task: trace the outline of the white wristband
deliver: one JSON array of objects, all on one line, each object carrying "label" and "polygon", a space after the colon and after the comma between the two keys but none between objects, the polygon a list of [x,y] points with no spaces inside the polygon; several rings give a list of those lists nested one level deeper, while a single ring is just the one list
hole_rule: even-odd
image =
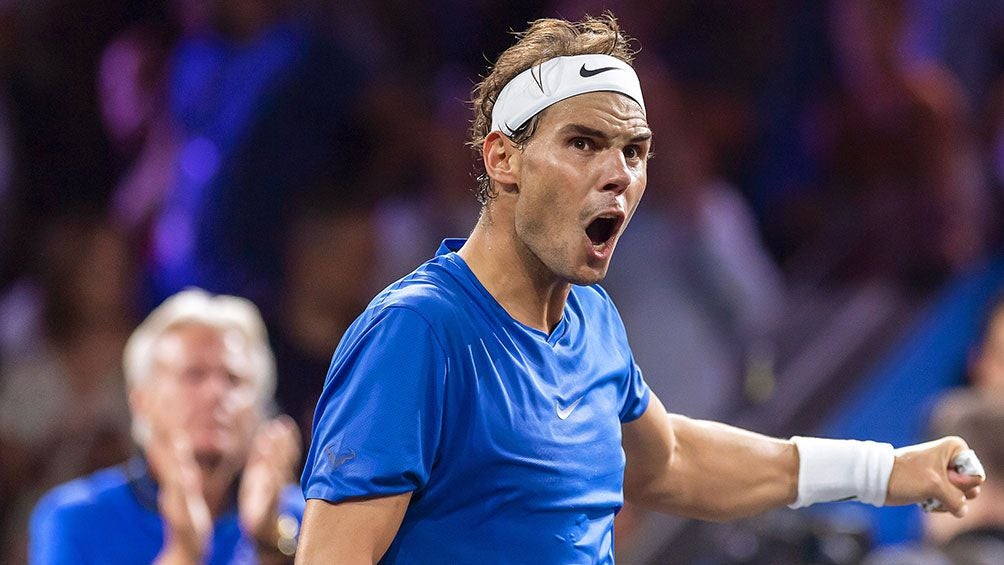
[{"label": "white wristband", "polygon": [[839,440],[794,436],[791,441],[796,445],[799,454],[798,495],[791,508],[801,508],[815,503],[850,500],[856,500],[876,506],[883,506],[887,495],[888,484],[895,458],[892,444],[868,441]]}]

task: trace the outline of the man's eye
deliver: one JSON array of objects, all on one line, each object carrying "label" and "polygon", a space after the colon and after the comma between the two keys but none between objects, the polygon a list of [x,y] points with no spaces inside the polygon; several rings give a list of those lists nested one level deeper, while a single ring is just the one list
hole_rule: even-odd
[{"label": "man's eye", "polygon": [[626,158],[631,159],[637,159],[640,155],[640,151],[638,147],[634,146],[629,146],[624,149],[624,154]]},{"label": "man's eye", "polygon": [[572,144],[575,149],[582,150],[586,150],[590,148],[591,144],[589,140],[585,138],[576,138],[572,140]]}]

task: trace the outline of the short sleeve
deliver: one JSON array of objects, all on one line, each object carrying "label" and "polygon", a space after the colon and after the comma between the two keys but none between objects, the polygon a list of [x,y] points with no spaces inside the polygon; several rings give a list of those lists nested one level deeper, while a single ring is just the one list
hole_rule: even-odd
[{"label": "short sleeve", "polygon": [[630,369],[621,390],[619,419],[623,423],[628,423],[640,417],[646,411],[650,398],[650,389],[643,377],[641,370],[632,358],[630,362]]},{"label": "short sleeve", "polygon": [[391,307],[376,313],[366,323],[357,322],[346,335],[336,351],[314,417],[314,433],[301,482],[305,499],[317,498],[335,502],[351,497],[390,495],[423,489],[428,480],[440,439],[442,406],[446,374],[446,359],[441,346],[428,323],[416,312],[404,307]]}]

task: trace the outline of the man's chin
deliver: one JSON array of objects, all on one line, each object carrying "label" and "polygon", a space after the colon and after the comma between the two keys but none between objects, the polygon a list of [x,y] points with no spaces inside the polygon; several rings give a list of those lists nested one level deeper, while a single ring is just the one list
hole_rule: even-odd
[{"label": "man's chin", "polygon": [[581,286],[587,286],[599,283],[605,278],[608,270],[609,262],[602,265],[593,267],[584,267],[567,279],[570,283]]},{"label": "man's chin", "polygon": [[197,439],[193,441],[193,454],[196,461],[202,468],[213,468],[218,466],[228,458],[228,454],[234,452],[235,442],[230,438],[215,434],[208,434],[210,437],[201,438],[202,440]]},{"label": "man's chin", "polygon": [[590,286],[602,282],[604,277],[580,277],[582,278],[573,279],[569,280],[570,283],[577,286]]},{"label": "man's chin", "polygon": [[200,449],[195,451],[194,456],[197,464],[204,469],[211,469],[219,467],[225,459],[225,452],[221,449]]}]

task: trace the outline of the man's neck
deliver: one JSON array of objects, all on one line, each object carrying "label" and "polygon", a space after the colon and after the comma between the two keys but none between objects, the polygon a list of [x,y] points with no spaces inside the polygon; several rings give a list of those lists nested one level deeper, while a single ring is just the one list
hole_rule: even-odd
[{"label": "man's neck", "polygon": [[490,210],[486,210],[466,243],[458,252],[481,283],[512,318],[528,326],[550,333],[560,321],[571,284],[557,277],[517,238],[511,223],[495,223],[490,216]]}]

